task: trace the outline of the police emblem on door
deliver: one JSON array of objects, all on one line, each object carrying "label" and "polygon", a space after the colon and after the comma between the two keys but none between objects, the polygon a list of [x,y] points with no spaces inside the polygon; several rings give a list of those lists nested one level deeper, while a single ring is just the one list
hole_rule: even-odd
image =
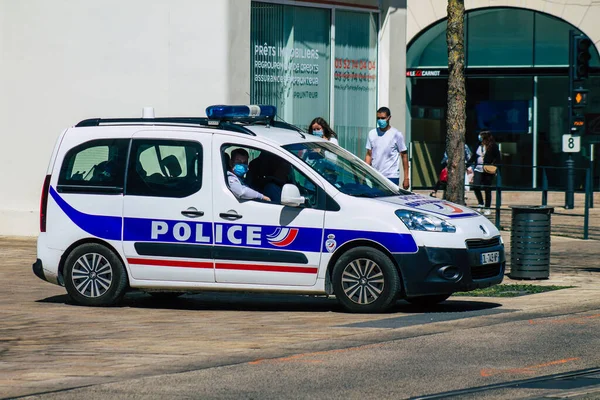
[{"label": "police emblem on door", "polygon": [[328,252],[332,253],[336,248],[337,247],[337,243],[335,240],[335,235],[333,234],[329,234],[328,237],[327,241],[325,242],[325,246]]}]

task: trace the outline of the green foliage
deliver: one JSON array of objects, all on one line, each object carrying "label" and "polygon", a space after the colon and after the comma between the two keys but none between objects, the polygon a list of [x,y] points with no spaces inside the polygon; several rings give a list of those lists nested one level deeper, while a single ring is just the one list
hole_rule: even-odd
[{"label": "green foliage", "polygon": [[539,285],[515,284],[501,284],[482,289],[478,289],[468,292],[457,292],[452,295],[455,296],[484,297],[514,297],[532,294],[540,293],[568,288],[573,286]]}]

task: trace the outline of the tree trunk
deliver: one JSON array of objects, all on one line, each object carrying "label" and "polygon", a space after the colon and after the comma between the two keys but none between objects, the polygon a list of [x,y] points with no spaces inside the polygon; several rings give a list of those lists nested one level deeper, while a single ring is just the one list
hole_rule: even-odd
[{"label": "tree trunk", "polygon": [[446,149],[448,157],[448,178],[446,194],[446,199],[459,204],[464,204],[464,186],[465,164],[464,156],[466,109],[466,96],[464,72],[465,57],[464,52],[464,0],[449,0],[447,9],[448,17],[447,31],[446,35],[448,51],[448,62],[449,74],[448,81]]}]

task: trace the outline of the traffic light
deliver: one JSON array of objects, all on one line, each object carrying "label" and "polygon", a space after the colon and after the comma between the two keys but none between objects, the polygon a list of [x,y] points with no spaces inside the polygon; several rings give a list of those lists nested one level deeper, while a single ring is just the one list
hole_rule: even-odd
[{"label": "traffic light", "polygon": [[591,40],[586,35],[574,35],[572,46],[573,51],[572,58],[572,72],[573,80],[581,80],[587,78],[589,74],[589,62],[591,58],[590,51],[592,44]]},{"label": "traffic light", "polygon": [[588,90],[580,88],[573,90],[572,104],[572,108],[576,109],[579,108],[584,108],[587,106],[587,102],[588,94],[589,90]]}]

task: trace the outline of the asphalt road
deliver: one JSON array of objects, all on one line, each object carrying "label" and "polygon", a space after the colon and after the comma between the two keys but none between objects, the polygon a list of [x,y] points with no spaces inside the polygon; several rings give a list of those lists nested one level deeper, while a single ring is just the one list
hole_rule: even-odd
[{"label": "asphalt road", "polygon": [[[443,333],[431,334],[424,332],[413,337],[338,349],[298,353],[278,358],[260,359],[214,367],[202,368],[180,373],[126,380],[37,396],[32,398],[55,399],[107,398],[134,399],[166,398],[170,399],[217,398],[244,399],[318,398],[337,399],[370,398],[398,399],[489,385],[578,370],[594,368],[600,364],[599,347],[600,312],[596,311],[550,318],[539,318],[487,325],[479,328],[457,327]],[[494,395],[489,392],[477,392],[473,398],[527,398],[559,391],[542,387],[538,388],[510,388]],[[588,378],[590,385],[576,389],[599,390],[596,394],[600,397],[600,369],[596,379]],[[376,334],[370,340],[377,340]]]},{"label": "asphalt road", "polygon": [[[388,314],[356,315],[343,313],[334,299],[299,296],[280,296],[209,293],[189,296],[164,304],[143,293],[129,293],[123,306],[112,308],[85,308],[69,304],[62,288],[42,282],[31,273],[30,265],[36,255],[33,240],[0,240],[0,398],[85,399],[160,399],[367,398],[401,399],[412,398],[545,398],[549,396],[587,396],[582,398],[600,398],[600,280],[593,274],[579,275],[576,288],[514,298],[483,298],[457,297],[429,311],[400,302]],[[564,275],[561,282],[570,282]],[[580,375],[559,375],[576,372]],[[467,389],[471,391],[447,393]]]}]

